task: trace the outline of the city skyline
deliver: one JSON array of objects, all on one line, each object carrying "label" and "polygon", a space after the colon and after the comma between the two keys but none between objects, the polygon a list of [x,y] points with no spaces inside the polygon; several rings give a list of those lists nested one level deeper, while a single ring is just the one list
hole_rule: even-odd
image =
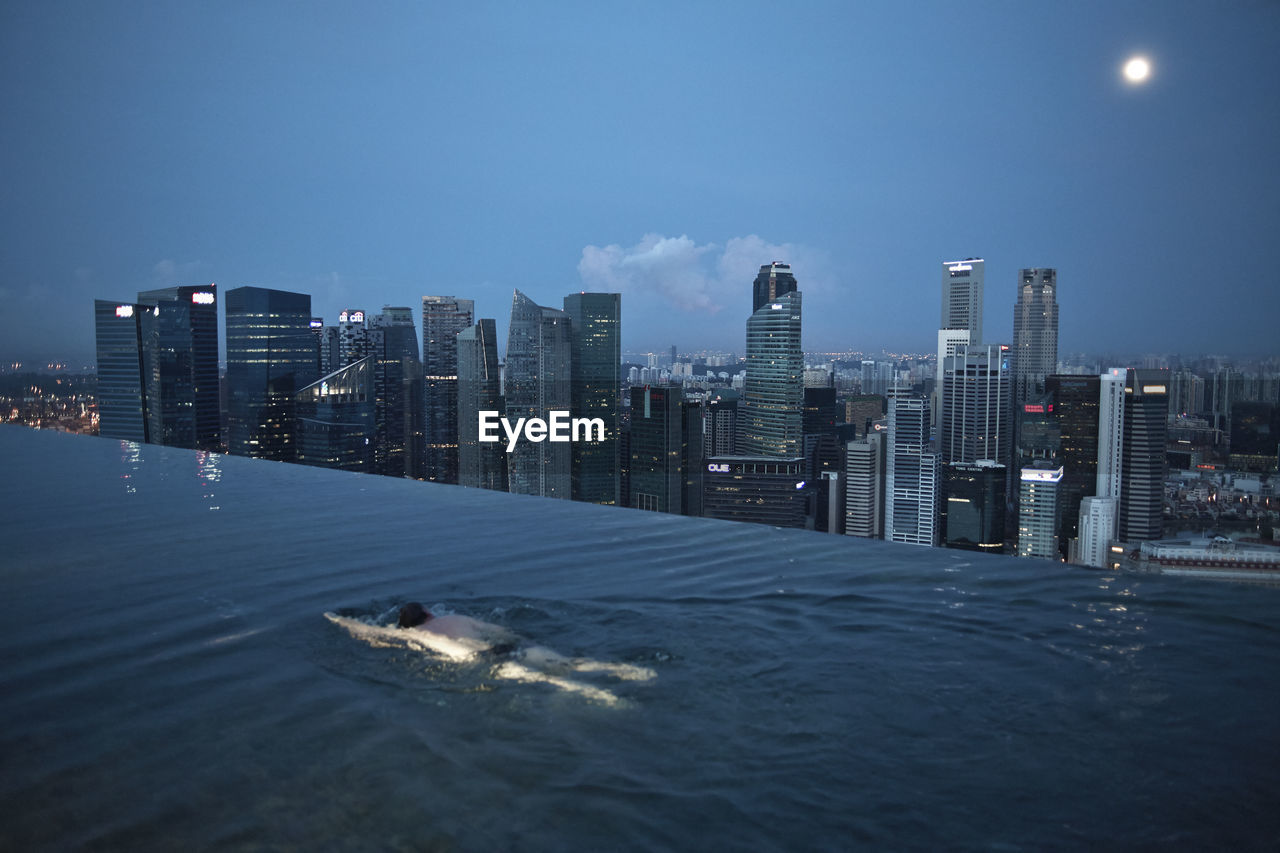
[{"label": "city skyline", "polygon": [[[629,312],[622,349],[737,349],[751,306],[739,283],[773,260],[790,263],[806,284],[805,350],[930,350],[935,329],[912,309],[934,298],[939,261],[980,255],[988,262],[983,340],[1007,343],[1020,269],[1051,267],[1060,275],[1060,351],[1264,352],[1273,346],[1268,321],[1280,312],[1266,248],[1280,223],[1271,142],[1280,130],[1280,55],[1273,49],[1280,9],[1257,5],[1213,9],[1170,3],[1157,21],[1142,6],[919,8],[814,4],[780,16],[768,6],[681,10],[682,27],[671,28],[667,8],[622,13],[591,7],[319,10],[303,19],[292,7],[268,3],[244,19],[207,9],[143,9],[125,19],[104,8],[9,6],[0,15],[0,81],[7,197],[0,297],[6,304],[1,358],[89,360],[93,298],[175,286],[260,287],[310,293],[317,316],[419,303],[423,294],[452,293],[475,300],[478,314],[498,317],[497,339],[506,339],[503,305],[516,286],[544,304],[573,291],[620,292]],[[757,65],[750,48],[764,32],[795,48],[790,63]],[[1152,76],[1141,86],[1126,82],[1119,69],[1136,52],[1151,58]],[[968,62],[950,62],[954,44],[965,44]]]}]

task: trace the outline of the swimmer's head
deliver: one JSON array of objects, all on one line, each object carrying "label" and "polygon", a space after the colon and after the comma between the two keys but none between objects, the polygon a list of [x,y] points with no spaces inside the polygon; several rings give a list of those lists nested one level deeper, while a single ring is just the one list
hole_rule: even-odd
[{"label": "swimmer's head", "polygon": [[407,628],[416,626],[422,624],[433,617],[419,602],[410,602],[400,608],[399,613],[398,624],[400,628]]}]

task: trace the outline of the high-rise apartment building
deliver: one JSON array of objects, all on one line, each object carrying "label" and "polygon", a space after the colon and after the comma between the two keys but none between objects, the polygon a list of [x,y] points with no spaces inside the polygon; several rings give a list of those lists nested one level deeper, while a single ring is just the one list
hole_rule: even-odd
[{"label": "high-rise apartment building", "polygon": [[977,258],[969,258],[962,261],[946,262],[942,264],[941,297],[941,314],[939,330],[965,330],[969,332],[968,345],[979,346],[983,340],[983,297],[985,273],[985,261]]},{"label": "high-rise apartment building", "polygon": [[462,486],[507,491],[507,462],[504,442],[479,442],[479,412],[484,411],[505,413],[497,348],[495,319],[483,319],[457,334],[457,419],[459,482]]},{"label": "high-rise apartment building", "polygon": [[[539,306],[517,289],[514,293],[505,367],[505,397],[507,416],[513,424],[517,418],[537,418],[548,420],[553,410],[570,411],[572,402],[571,383],[571,320],[564,311]],[[571,442],[535,442],[523,440],[508,455],[508,479],[510,492],[571,499]]]},{"label": "high-rise apartment building", "polygon": [[422,296],[422,371],[423,375],[425,466],[417,475],[423,479],[451,484],[458,482],[458,405],[457,398],[458,366],[457,335],[474,324],[474,301],[451,296]]},{"label": "high-rise apartment building", "polygon": [[564,310],[571,320],[571,396],[573,417],[599,418],[605,423],[604,440],[576,442],[572,445],[572,492],[574,500],[617,506],[619,499],[618,435],[620,428],[621,361],[620,334],[620,293],[581,293],[569,294],[564,299]]},{"label": "high-rise apartment building", "polygon": [[296,393],[319,378],[315,374],[314,338],[310,329],[311,303],[310,295],[253,287],[240,287],[225,293],[227,364],[227,447],[230,454],[283,461],[296,460]]},{"label": "high-rise apartment building", "polygon": [[764,304],[748,319],[746,350],[747,356],[745,381],[738,419],[738,446],[740,455],[792,458],[802,454],[803,354],[801,347],[801,292],[792,290]]},{"label": "high-rise apartment building", "polygon": [[928,398],[913,396],[907,389],[896,388],[889,391],[885,500],[885,539],[927,546],[937,545],[936,521],[940,471],[938,455],[928,451],[930,415]]},{"label": "high-rise apartment building", "polygon": [[1056,270],[1049,268],[1021,269],[1017,300],[1014,309],[1011,361],[1014,389],[1014,404],[1019,405],[1042,392],[1047,378],[1056,371],[1058,352],[1058,329],[1059,311],[1056,299]]}]

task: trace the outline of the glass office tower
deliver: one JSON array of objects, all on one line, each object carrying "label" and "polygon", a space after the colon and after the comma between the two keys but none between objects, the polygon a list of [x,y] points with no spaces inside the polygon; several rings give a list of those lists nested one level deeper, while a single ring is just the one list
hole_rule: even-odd
[{"label": "glass office tower", "polygon": [[601,418],[605,425],[605,439],[600,442],[575,442],[572,446],[572,494],[574,500],[615,505],[619,503],[618,435],[620,427],[621,361],[620,336],[620,294],[581,292],[564,297],[564,310],[571,322],[571,415],[576,418]]},{"label": "glass office tower", "polygon": [[479,443],[479,412],[488,411],[506,414],[497,351],[495,319],[481,319],[477,324],[457,333],[457,420],[459,483],[463,486],[504,491],[508,489],[505,441]]},{"label": "glass office tower", "polygon": [[[570,319],[564,311],[539,306],[517,289],[514,293],[506,359],[505,388],[506,415],[512,424],[519,418],[536,418],[547,420],[553,410],[569,411],[572,405]],[[571,499],[571,443],[521,440],[507,456],[509,489],[513,493]]]},{"label": "glass office tower", "polygon": [[295,399],[297,418],[297,461],[302,464],[365,473],[374,472],[376,424],[375,419],[375,359],[371,356],[335,371],[299,391]]},{"label": "glass office tower", "polygon": [[97,401],[99,416],[99,434],[104,437],[140,442],[148,442],[149,430],[146,395],[147,387],[144,374],[141,315],[148,308],[140,305],[95,299],[95,319],[97,374]]},{"label": "glass office tower", "polygon": [[423,479],[454,484],[458,483],[458,402],[457,398],[458,364],[457,335],[474,324],[474,301],[450,296],[432,296],[422,296],[422,368],[424,387],[425,468],[417,474]]},{"label": "glass office tower", "polygon": [[801,318],[802,294],[793,290],[763,305],[747,321],[746,374],[738,421],[738,447],[740,455],[792,458],[803,454],[803,352],[801,348]]},{"label": "glass office tower", "polygon": [[157,444],[213,451],[221,450],[218,357],[218,330],[216,286],[211,284],[203,287],[180,286],[140,292],[137,303],[152,309],[142,313],[143,346],[146,353],[149,441]]},{"label": "glass office tower", "polygon": [[314,338],[310,329],[311,303],[310,295],[253,287],[243,287],[228,291],[225,296],[227,353],[227,448],[231,454],[284,461],[296,460],[296,421],[295,394],[315,380]]}]

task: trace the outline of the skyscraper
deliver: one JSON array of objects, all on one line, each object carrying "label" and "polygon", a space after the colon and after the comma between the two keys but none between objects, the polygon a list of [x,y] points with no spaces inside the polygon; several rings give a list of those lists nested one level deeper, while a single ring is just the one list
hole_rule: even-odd
[{"label": "skyscraper", "polygon": [[95,299],[95,319],[97,374],[97,400],[99,415],[99,434],[104,437],[140,442],[148,442],[149,430],[146,395],[147,385],[144,374],[141,320],[145,306]]},{"label": "skyscraper", "polygon": [[1020,474],[1018,556],[1060,559],[1057,537],[1058,521],[1058,488],[1063,472],[1061,467],[1053,468],[1036,466],[1022,469]]},{"label": "skyscraper", "polygon": [[630,444],[631,506],[637,509],[678,514],[684,514],[685,457],[682,453],[683,422],[682,393],[680,386],[631,387],[631,440]]},{"label": "skyscraper", "polygon": [[1081,564],[1104,569],[1110,564],[1108,548],[1112,540],[1117,539],[1123,466],[1126,368],[1113,368],[1099,377],[1095,495],[1083,497],[1078,513],[1079,534],[1076,558]]},{"label": "skyscraper", "polygon": [[768,303],[775,301],[785,294],[795,292],[798,287],[797,282],[791,271],[790,265],[779,262],[762,265],[753,285],[753,313]]},{"label": "skyscraper", "polygon": [[802,454],[803,354],[801,346],[801,292],[792,290],[764,304],[747,320],[746,375],[738,422],[739,453],[743,455],[794,458]]},{"label": "skyscraper", "polygon": [[359,309],[346,309],[341,312],[338,319],[339,351],[339,367],[351,364],[372,354],[365,312]]},{"label": "skyscraper", "polygon": [[314,339],[310,330],[311,304],[310,295],[253,287],[240,287],[225,294],[228,398],[227,415],[227,444],[230,454],[286,461],[295,461],[295,393],[315,381]]},{"label": "skyscraper", "polygon": [[906,388],[890,389],[888,412],[888,446],[886,466],[886,484],[885,539],[929,546],[937,545],[936,517],[939,488],[939,460],[936,454],[928,452],[930,415],[928,399],[912,395]]},{"label": "skyscraper", "polygon": [[[517,289],[514,293],[505,368],[505,397],[507,416],[513,424],[519,417],[548,419],[552,410],[569,411],[572,405],[570,319],[564,311],[539,306]],[[571,442],[536,442],[521,440],[508,455],[508,482],[511,493],[539,495],[571,499]]]},{"label": "skyscraper", "polygon": [[848,442],[846,446],[845,511],[845,521],[844,530],[846,535],[872,538],[884,538],[885,480],[885,433],[872,431],[860,439]]},{"label": "skyscraper", "polygon": [[497,351],[495,319],[480,319],[477,324],[457,333],[458,380],[457,387],[459,483],[463,486],[507,491],[507,463],[504,443],[498,442],[478,442],[479,411],[505,412]]},{"label": "skyscraper", "polygon": [[474,324],[474,301],[451,296],[422,296],[422,367],[424,386],[425,469],[415,474],[423,479],[446,483],[458,483],[457,431],[458,423],[457,387],[458,375],[457,334]]},{"label": "skyscraper", "polygon": [[601,418],[605,425],[605,439],[599,442],[585,441],[572,443],[572,492],[574,500],[613,505],[619,504],[618,434],[620,427],[621,361],[620,336],[620,293],[581,293],[569,294],[564,299],[564,310],[571,320],[571,397],[573,417]]},{"label": "skyscraper", "polygon": [[1049,268],[1021,269],[1017,300],[1014,309],[1011,361],[1014,386],[1014,405],[1020,405],[1043,390],[1046,378],[1056,371],[1058,352],[1058,305],[1056,301],[1056,270]]},{"label": "skyscraper", "polygon": [[382,313],[367,318],[367,330],[370,354],[373,359],[374,371],[376,435],[374,442],[374,472],[382,475],[400,477],[417,475],[406,464],[407,459],[421,458],[421,454],[408,445],[417,438],[412,429],[412,414],[408,408],[412,399],[422,399],[406,386],[406,377],[418,376],[418,347],[412,308],[384,306]]},{"label": "skyscraper", "polygon": [[969,334],[968,343],[973,347],[983,342],[983,298],[985,271],[985,261],[977,258],[969,258],[962,261],[946,262],[942,264],[941,298],[941,316],[939,328],[943,330],[967,330]]},{"label": "skyscraper", "polygon": [[1100,381],[1099,376],[1052,375],[1046,379],[1046,389],[1052,400],[1053,416],[1059,428],[1059,458],[1065,471],[1059,487],[1060,509],[1060,548],[1064,548],[1069,559],[1072,555],[1069,546],[1070,541],[1078,538],[1082,499],[1096,495],[1098,456]]},{"label": "skyscraper", "polygon": [[148,394],[149,441],[157,444],[214,451],[221,449],[218,358],[218,323],[215,284],[197,287],[182,286],[139,292],[138,304],[152,308],[142,313],[143,344],[146,355]]},{"label": "skyscraper", "polygon": [[707,401],[705,411],[705,456],[733,455],[736,449],[736,428],[739,399],[739,393],[733,390],[720,388],[714,391]]},{"label": "skyscraper", "polygon": [[1006,466],[1010,461],[1012,429],[1009,420],[1009,374],[1006,348],[999,345],[974,346],[960,344],[955,347],[956,355],[944,359],[941,379],[943,412],[939,420],[939,450],[942,464],[961,462],[971,463],[986,459]]},{"label": "skyscraper", "polygon": [[95,302],[95,321],[98,355],[100,435],[193,449],[221,450],[220,429],[216,286],[199,287],[176,287],[140,292],[136,303]]},{"label": "skyscraper", "polygon": [[374,443],[377,431],[375,417],[375,359],[370,356],[332,372],[298,391],[295,397],[297,424],[297,462],[308,465],[371,474],[374,470]]},{"label": "skyscraper", "polygon": [[1166,370],[1130,370],[1126,375],[1120,502],[1118,524],[1120,540],[1131,543],[1161,539],[1163,530],[1163,487],[1167,468],[1166,454],[1168,400]]}]

